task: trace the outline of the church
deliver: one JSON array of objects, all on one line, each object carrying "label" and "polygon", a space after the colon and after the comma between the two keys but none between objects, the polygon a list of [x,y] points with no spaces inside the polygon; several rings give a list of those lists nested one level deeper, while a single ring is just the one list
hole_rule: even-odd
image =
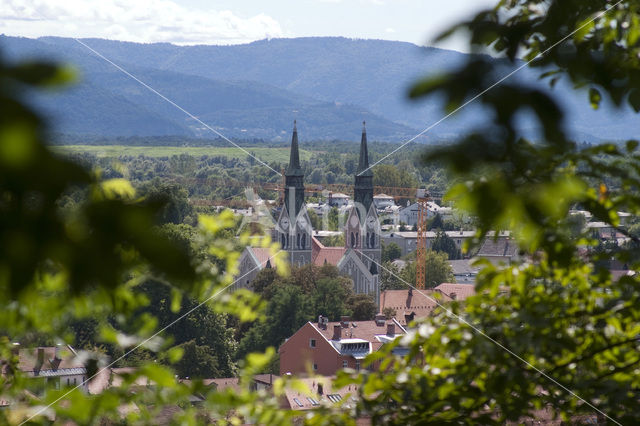
[{"label": "church", "polygon": [[[294,266],[302,266],[312,263],[319,267],[329,263],[336,266],[341,273],[348,276],[353,280],[353,292],[372,295],[378,306],[380,295],[379,272],[378,264],[381,260],[380,223],[373,200],[373,174],[369,167],[369,161],[365,123],[363,125],[358,164],[354,185],[354,203],[347,215],[344,230],[345,247],[326,247],[314,237],[314,232],[306,208],[304,192],[304,174],[300,164],[297,128],[294,122],[289,164],[285,172],[284,202],[271,237],[280,243],[281,248],[286,251],[289,263]],[[239,260],[240,262],[237,287],[248,287],[260,269],[271,266],[268,249],[253,247],[246,247]]]}]

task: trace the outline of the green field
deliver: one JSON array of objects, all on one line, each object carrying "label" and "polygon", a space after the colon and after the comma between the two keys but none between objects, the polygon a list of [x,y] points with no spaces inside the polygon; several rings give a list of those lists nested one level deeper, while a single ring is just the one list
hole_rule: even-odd
[{"label": "green field", "polygon": [[[248,152],[265,162],[288,162],[289,158],[289,148],[242,147],[246,151],[233,147],[181,147],[159,146],[133,146],[111,145],[65,145],[52,147],[54,150],[61,153],[88,153],[100,157],[140,156],[157,157],[169,157],[182,154],[187,154],[193,156],[223,156],[231,158],[246,158]],[[301,160],[310,160],[313,151],[300,150],[300,154]]]}]

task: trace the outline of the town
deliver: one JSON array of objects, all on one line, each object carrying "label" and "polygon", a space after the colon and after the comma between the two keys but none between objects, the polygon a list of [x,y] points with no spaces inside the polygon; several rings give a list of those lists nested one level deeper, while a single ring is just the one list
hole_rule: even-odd
[{"label": "town", "polygon": [[0,424],[123,425],[539,425],[594,424],[634,425],[640,423],[640,144],[640,8],[630,0],[451,0],[447,2],[360,0],[206,2],[190,0],[102,1],[5,0],[0,11]]}]

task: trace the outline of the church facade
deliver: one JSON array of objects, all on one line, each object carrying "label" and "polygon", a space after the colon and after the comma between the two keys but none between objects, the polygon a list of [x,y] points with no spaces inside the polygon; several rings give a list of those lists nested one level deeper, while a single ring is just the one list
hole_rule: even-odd
[{"label": "church facade", "polygon": [[[280,243],[281,248],[285,250],[290,264],[296,266],[302,266],[312,263],[317,265],[332,264],[337,267],[342,274],[352,278],[355,293],[372,295],[379,306],[380,289],[378,265],[381,261],[380,224],[373,201],[373,175],[369,165],[366,129],[363,124],[358,166],[354,181],[354,203],[347,215],[344,231],[345,246],[341,248],[325,247],[314,237],[304,198],[304,174],[300,165],[297,128],[294,122],[289,165],[285,172],[284,202],[271,237]],[[271,266],[266,262],[259,262],[260,258],[264,257],[263,249],[247,247],[241,256],[239,278],[236,287],[248,286],[259,270]]]}]

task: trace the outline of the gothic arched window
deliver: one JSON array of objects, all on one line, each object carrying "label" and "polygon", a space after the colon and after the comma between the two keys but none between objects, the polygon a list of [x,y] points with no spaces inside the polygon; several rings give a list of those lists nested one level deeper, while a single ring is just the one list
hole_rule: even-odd
[{"label": "gothic arched window", "polygon": [[301,239],[301,247],[304,248],[306,247],[306,234],[303,233]]},{"label": "gothic arched window", "polygon": [[351,233],[351,247],[356,247],[356,238],[354,233],[352,231]]},{"label": "gothic arched window", "polygon": [[286,248],[286,238],[284,233],[282,234],[281,235],[281,244],[282,248]]},{"label": "gothic arched window", "polygon": [[300,248],[300,233],[297,233],[297,238],[296,240],[297,248]]}]

